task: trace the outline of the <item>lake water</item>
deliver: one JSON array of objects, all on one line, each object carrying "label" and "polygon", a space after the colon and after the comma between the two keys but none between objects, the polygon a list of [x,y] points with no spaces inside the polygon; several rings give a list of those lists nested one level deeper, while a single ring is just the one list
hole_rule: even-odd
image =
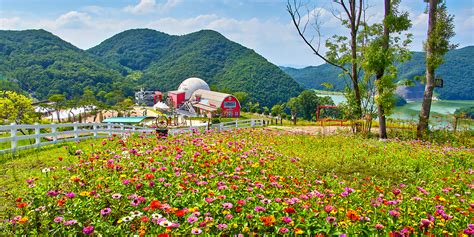
[{"label": "lake water", "polygon": [[[462,107],[470,106],[474,106],[474,100],[440,100],[432,102],[431,111],[430,117],[434,119],[431,120],[437,120],[436,123],[437,123],[436,127],[444,126],[448,124],[452,118],[447,118],[446,115],[451,115],[458,109]],[[402,106],[395,107],[393,113],[390,118],[406,120],[410,120],[417,121],[418,117],[421,107],[421,101],[419,102],[410,102]],[[332,98],[336,105],[337,105],[346,100],[343,94],[325,94],[324,92],[318,91],[318,95],[323,96],[328,96]]]}]

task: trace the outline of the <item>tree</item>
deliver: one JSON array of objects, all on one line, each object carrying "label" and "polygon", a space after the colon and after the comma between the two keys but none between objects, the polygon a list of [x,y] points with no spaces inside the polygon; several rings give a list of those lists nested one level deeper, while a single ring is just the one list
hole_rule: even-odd
[{"label": "tree", "polygon": [[[331,41],[327,39],[326,44],[328,51],[324,56],[320,47],[321,39],[320,25],[321,26],[319,13],[311,9],[307,9],[306,14],[302,16],[301,8],[308,5],[303,3],[299,0],[287,0],[287,9],[292,19],[292,21],[299,35],[312,51],[316,55],[327,63],[339,68],[343,74],[348,76],[352,84],[352,89],[354,100],[353,107],[354,115],[357,119],[362,117],[362,96],[360,92],[359,78],[360,70],[360,55],[359,48],[362,43],[359,41],[359,32],[365,21],[362,17],[364,10],[364,0],[334,0],[333,2],[337,5],[339,10],[332,11],[334,17],[338,19],[349,31],[349,37],[345,36],[333,36]],[[313,35],[308,35],[307,31],[311,19],[315,19],[311,25],[315,27]],[[317,40],[313,43],[316,34]]]},{"label": "tree", "polygon": [[[411,25],[407,12],[398,12],[398,7],[400,0],[384,0],[384,19],[382,24],[375,24],[367,30],[368,37],[373,37],[363,49],[363,61],[362,65],[367,81],[373,76],[375,76],[375,85],[376,93],[375,102],[377,106],[379,125],[379,138],[387,138],[386,123],[386,115],[390,114],[395,102],[394,99],[394,92],[396,88],[394,81],[397,77],[397,70],[394,64],[395,61],[406,61],[409,57],[410,53],[406,46],[411,42],[411,34],[407,35],[406,40],[401,41],[400,34],[404,31],[408,29]],[[395,33],[396,35],[391,37],[390,33]]]},{"label": "tree", "polygon": [[302,112],[302,117],[307,120],[311,120],[316,111],[316,109],[319,103],[319,101],[318,97],[314,91],[310,90],[304,90],[298,97],[298,101],[300,104],[301,114]]},{"label": "tree", "polygon": [[276,124],[278,124],[278,118],[280,118],[280,123],[282,126],[283,120],[283,116],[286,115],[285,112],[285,104],[275,104],[271,109],[271,114],[273,117],[277,116],[276,120]]},{"label": "tree", "polygon": [[116,104],[118,105],[114,106],[116,107],[117,112],[122,114],[125,116],[130,116],[130,110],[132,110],[134,105],[135,105],[132,99],[128,98],[127,98],[122,101]]},{"label": "tree", "polygon": [[36,114],[32,105],[31,106],[32,101],[27,97],[12,91],[0,91],[0,124],[8,124],[13,122],[17,124],[31,124],[38,119],[37,112]]},{"label": "tree", "polygon": [[291,109],[290,110],[291,116],[292,116],[293,124],[296,125],[297,117],[298,112],[302,110],[301,106],[301,102],[299,101],[299,97],[293,97],[289,99],[289,100],[286,104],[287,108]]},{"label": "tree", "polygon": [[266,106],[264,106],[263,109],[263,114],[265,115],[269,115],[270,113],[270,109]]},{"label": "tree", "polygon": [[417,128],[417,137],[422,138],[423,133],[428,130],[428,126],[433,92],[435,85],[435,71],[443,62],[443,56],[451,49],[455,48],[456,46],[450,44],[449,40],[455,35],[454,30],[454,16],[448,14],[444,0],[425,0],[428,4],[428,23],[427,40],[424,44],[424,48],[426,52],[426,82],[422,105],[420,110],[419,121]]},{"label": "tree", "polygon": [[65,106],[65,95],[61,94],[53,94],[47,99],[52,102],[53,102],[52,108],[56,111],[57,117],[57,119],[59,123],[61,122],[60,117],[60,110],[64,108]]},{"label": "tree", "polygon": [[241,105],[243,105],[247,102],[248,98],[248,93],[244,92],[235,92],[233,95],[235,96]]}]

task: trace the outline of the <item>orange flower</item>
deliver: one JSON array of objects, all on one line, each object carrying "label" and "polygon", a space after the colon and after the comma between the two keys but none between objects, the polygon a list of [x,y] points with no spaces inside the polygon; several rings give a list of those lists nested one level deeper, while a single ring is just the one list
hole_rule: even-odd
[{"label": "orange flower", "polygon": [[349,210],[346,215],[350,220],[355,221],[359,220],[360,218],[360,217],[357,212],[353,210]]},{"label": "orange flower", "polygon": [[24,203],[18,203],[17,206],[18,208],[22,208],[28,206],[28,204],[23,202]]},{"label": "orange flower", "polygon": [[268,216],[266,216],[260,217],[260,220],[265,223],[263,224],[266,226],[272,226],[276,221],[275,217],[272,215]]},{"label": "orange flower", "polygon": [[161,208],[162,206],[161,202],[157,200],[153,200],[150,204],[150,208],[153,210]]},{"label": "orange flower", "polygon": [[28,218],[26,217],[21,218],[18,222],[21,224],[23,224],[27,222],[28,220]]}]

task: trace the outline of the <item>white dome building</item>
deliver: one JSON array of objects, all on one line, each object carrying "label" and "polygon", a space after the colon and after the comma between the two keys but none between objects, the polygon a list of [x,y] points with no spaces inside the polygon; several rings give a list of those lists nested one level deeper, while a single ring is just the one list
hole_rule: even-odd
[{"label": "white dome building", "polygon": [[185,92],[185,100],[189,100],[194,92],[199,89],[204,90],[210,91],[210,88],[208,84],[203,80],[199,78],[193,77],[192,77],[183,81],[178,88],[178,90],[176,91]]}]

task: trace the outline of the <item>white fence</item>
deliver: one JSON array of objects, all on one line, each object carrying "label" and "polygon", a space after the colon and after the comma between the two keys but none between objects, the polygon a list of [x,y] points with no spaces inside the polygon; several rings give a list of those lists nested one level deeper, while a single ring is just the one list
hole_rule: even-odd
[{"label": "white fence", "polygon": [[[0,134],[10,134],[10,136],[0,137],[0,144],[10,142],[9,148],[4,149],[0,148],[0,154],[13,152],[20,150],[29,149],[62,142],[75,141],[93,138],[102,138],[112,136],[112,134],[141,133],[154,133],[157,129],[146,127],[128,125],[104,123],[70,123],[66,124],[25,124],[19,125],[13,124],[0,126]],[[263,119],[251,119],[249,120],[240,120],[212,125],[211,129],[221,131],[238,128],[260,127],[264,125]],[[188,133],[197,130],[205,130],[209,127],[205,123],[204,125],[184,128],[169,129],[168,134],[172,135],[180,133]],[[20,146],[18,141],[29,140],[29,144]],[[30,131],[31,134],[22,135],[21,131]]]},{"label": "white fence", "polygon": [[244,128],[257,127],[264,126],[264,120],[262,119],[251,119],[247,120],[237,120],[229,122],[221,123],[212,125],[213,130],[214,129],[218,129],[220,131],[228,130],[238,128]]}]

